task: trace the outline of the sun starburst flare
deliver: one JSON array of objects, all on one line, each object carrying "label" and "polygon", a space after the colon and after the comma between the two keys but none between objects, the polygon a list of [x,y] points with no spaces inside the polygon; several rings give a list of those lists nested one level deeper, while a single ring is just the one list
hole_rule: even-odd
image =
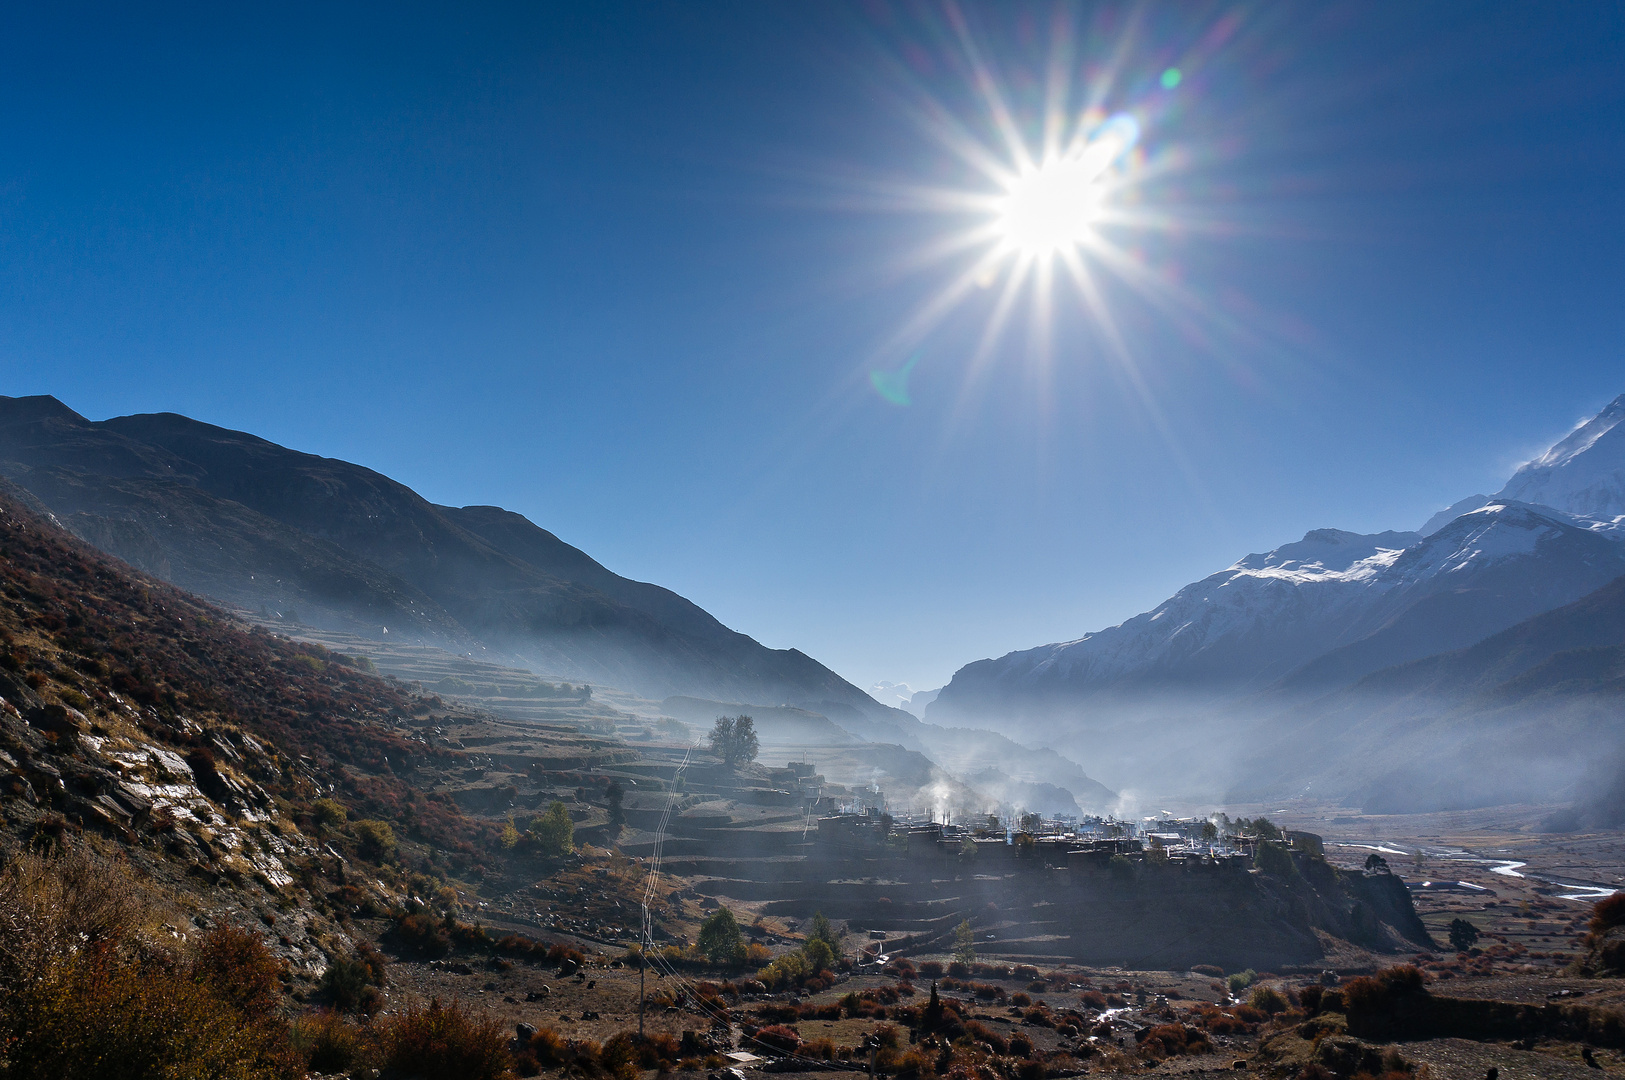
[{"label": "sun starburst flare", "polygon": [[[967,182],[955,187],[897,187],[891,194],[913,209],[950,216],[955,224],[910,260],[914,269],[950,268],[941,285],[926,297],[878,350],[870,381],[877,389],[897,375],[904,356],[912,370],[919,356],[935,331],[956,312],[972,304],[986,305],[986,319],[969,360],[972,375],[989,362],[1023,305],[1032,313],[1026,328],[1038,363],[1050,364],[1055,344],[1052,337],[1062,293],[1086,314],[1095,350],[1109,355],[1135,384],[1141,380],[1108,298],[1123,286],[1178,325],[1200,321],[1199,304],[1172,278],[1147,265],[1139,249],[1151,233],[1186,226],[1171,207],[1146,197],[1154,182],[1178,167],[1183,156],[1160,131],[1176,108],[1176,95],[1190,90],[1184,66],[1201,61],[1195,50],[1180,67],[1135,61],[1136,53],[1167,57],[1169,50],[1137,41],[1135,26],[1122,27],[1115,37],[1075,34],[1062,15],[1050,29],[1051,53],[1040,106],[1020,111],[961,11],[951,3],[943,8],[946,48],[970,85],[972,108],[950,106],[913,76],[904,75],[906,105],[926,132],[962,166]],[[1222,26],[1204,36],[1208,43],[1220,41],[1230,32]],[[906,395],[881,393],[893,405],[908,404]]]}]

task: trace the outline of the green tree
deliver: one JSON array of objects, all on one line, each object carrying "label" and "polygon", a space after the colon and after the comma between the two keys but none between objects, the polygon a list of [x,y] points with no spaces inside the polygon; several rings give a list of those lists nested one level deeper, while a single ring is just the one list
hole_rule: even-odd
[{"label": "green tree", "polygon": [[807,963],[809,970],[815,973],[830,969],[834,966],[836,958],[834,951],[827,941],[815,937],[809,939],[802,948],[802,953]]},{"label": "green tree", "polygon": [[955,942],[954,959],[967,964],[974,963],[976,959],[975,940],[975,931],[967,918],[961,922],[955,929]]},{"label": "green tree", "polygon": [[701,925],[696,944],[701,953],[714,963],[738,962],[745,957],[745,948],[741,932],[736,918],[726,906],[720,908]]},{"label": "green tree", "polygon": [[1020,831],[1032,834],[1037,834],[1042,826],[1042,819],[1040,815],[1036,813],[1028,813],[1021,816],[1019,822]]},{"label": "green tree", "polygon": [[1112,877],[1123,882],[1132,881],[1137,875],[1137,868],[1134,861],[1121,854],[1114,854],[1108,861],[1108,870]]},{"label": "green tree", "polygon": [[1448,937],[1451,947],[1458,952],[1466,952],[1474,946],[1480,937],[1480,931],[1470,922],[1462,918],[1456,918],[1451,921],[1448,930]]},{"label": "green tree", "polygon": [[562,801],[554,801],[544,813],[533,819],[529,827],[529,833],[534,844],[544,855],[561,856],[573,850],[573,824],[568,809]]},{"label": "green tree", "polygon": [[1254,859],[1256,867],[1265,873],[1278,878],[1289,880],[1299,876],[1296,864],[1289,851],[1283,844],[1266,840],[1259,840]]},{"label": "green tree", "polygon": [[741,763],[748,763],[755,760],[759,752],[759,741],[752,717],[743,714],[735,717],[726,716],[718,717],[709,736],[709,742],[712,752],[722,759],[725,765],[731,768]]},{"label": "green tree", "polygon": [[1217,841],[1219,834],[1218,826],[1211,820],[1207,820],[1202,823],[1201,830],[1201,839],[1205,842],[1213,842]]},{"label": "green tree", "polygon": [[1252,834],[1263,840],[1278,841],[1283,839],[1282,830],[1263,815],[1255,819],[1238,819],[1237,825],[1243,832]]},{"label": "green tree", "polygon": [[510,850],[517,846],[520,836],[511,815],[505,822],[502,830],[500,842],[503,849]]},{"label": "green tree", "polygon": [[840,935],[836,932],[832,923],[821,911],[817,911],[812,919],[808,930],[807,937],[809,942],[816,940],[823,941],[830,949],[834,960],[840,960],[841,954]]},{"label": "green tree", "polygon": [[1366,871],[1372,873],[1391,873],[1389,865],[1381,855],[1374,852],[1367,856],[1364,865]]},{"label": "green tree", "polygon": [[612,779],[608,785],[605,792],[606,800],[609,810],[609,825],[612,830],[619,830],[625,823],[625,816],[623,806],[625,791],[624,785],[617,779]]}]

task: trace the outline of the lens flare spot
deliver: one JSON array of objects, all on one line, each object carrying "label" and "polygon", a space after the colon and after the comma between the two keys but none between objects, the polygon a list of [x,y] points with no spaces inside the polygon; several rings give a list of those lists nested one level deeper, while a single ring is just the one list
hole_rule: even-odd
[{"label": "lens flare spot", "polygon": [[910,406],[911,400],[908,390],[908,382],[910,374],[920,358],[917,352],[897,371],[889,371],[878,369],[870,371],[870,381],[877,393],[886,401],[896,406]]},{"label": "lens flare spot", "polygon": [[1178,87],[1182,81],[1183,75],[1180,69],[1176,67],[1170,67],[1163,72],[1160,78],[1161,86],[1167,90],[1172,90]]}]

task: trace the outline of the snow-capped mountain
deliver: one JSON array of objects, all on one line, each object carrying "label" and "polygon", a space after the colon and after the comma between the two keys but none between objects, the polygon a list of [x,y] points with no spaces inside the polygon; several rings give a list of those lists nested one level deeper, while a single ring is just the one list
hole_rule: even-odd
[{"label": "snow-capped mountain", "polygon": [[[1153,610],[1076,640],[1017,652],[962,667],[927,712],[932,721],[1077,715],[1085,704],[1096,720],[1150,699],[1199,694],[1208,704],[1262,691],[1323,692],[1390,665],[1464,647],[1539,613],[1576,600],[1625,572],[1625,415],[1625,396],[1518,473],[1498,497],[1465,499],[1419,531],[1362,535],[1330,529],[1310,531],[1301,541],[1247,558],[1184,589]],[[1540,495],[1541,505],[1513,495],[1518,492]]]},{"label": "snow-capped mountain", "polygon": [[1576,515],[1610,521],[1625,514],[1625,416],[1625,395],[1621,395],[1601,412],[1537,458],[1523,465],[1500,492],[1500,497],[1548,506]]}]

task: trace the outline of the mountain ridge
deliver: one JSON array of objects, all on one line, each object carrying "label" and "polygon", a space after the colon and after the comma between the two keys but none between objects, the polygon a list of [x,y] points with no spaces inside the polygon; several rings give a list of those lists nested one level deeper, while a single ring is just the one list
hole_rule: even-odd
[{"label": "mountain ridge", "polygon": [[165,412],[91,422],[53,398],[0,398],[0,472],[29,492],[85,540],[192,591],[275,617],[296,607],[301,620],[374,636],[404,632],[466,650],[484,646],[507,652],[553,674],[625,687],[656,698],[678,693],[766,705],[803,701],[833,701],[881,718],[892,712],[797,649],[772,650],[724,626],[690,601],[658,586],[624,579],[520,515],[490,507],[439,507],[387,476],[354,464],[285,448],[264,439]]}]

